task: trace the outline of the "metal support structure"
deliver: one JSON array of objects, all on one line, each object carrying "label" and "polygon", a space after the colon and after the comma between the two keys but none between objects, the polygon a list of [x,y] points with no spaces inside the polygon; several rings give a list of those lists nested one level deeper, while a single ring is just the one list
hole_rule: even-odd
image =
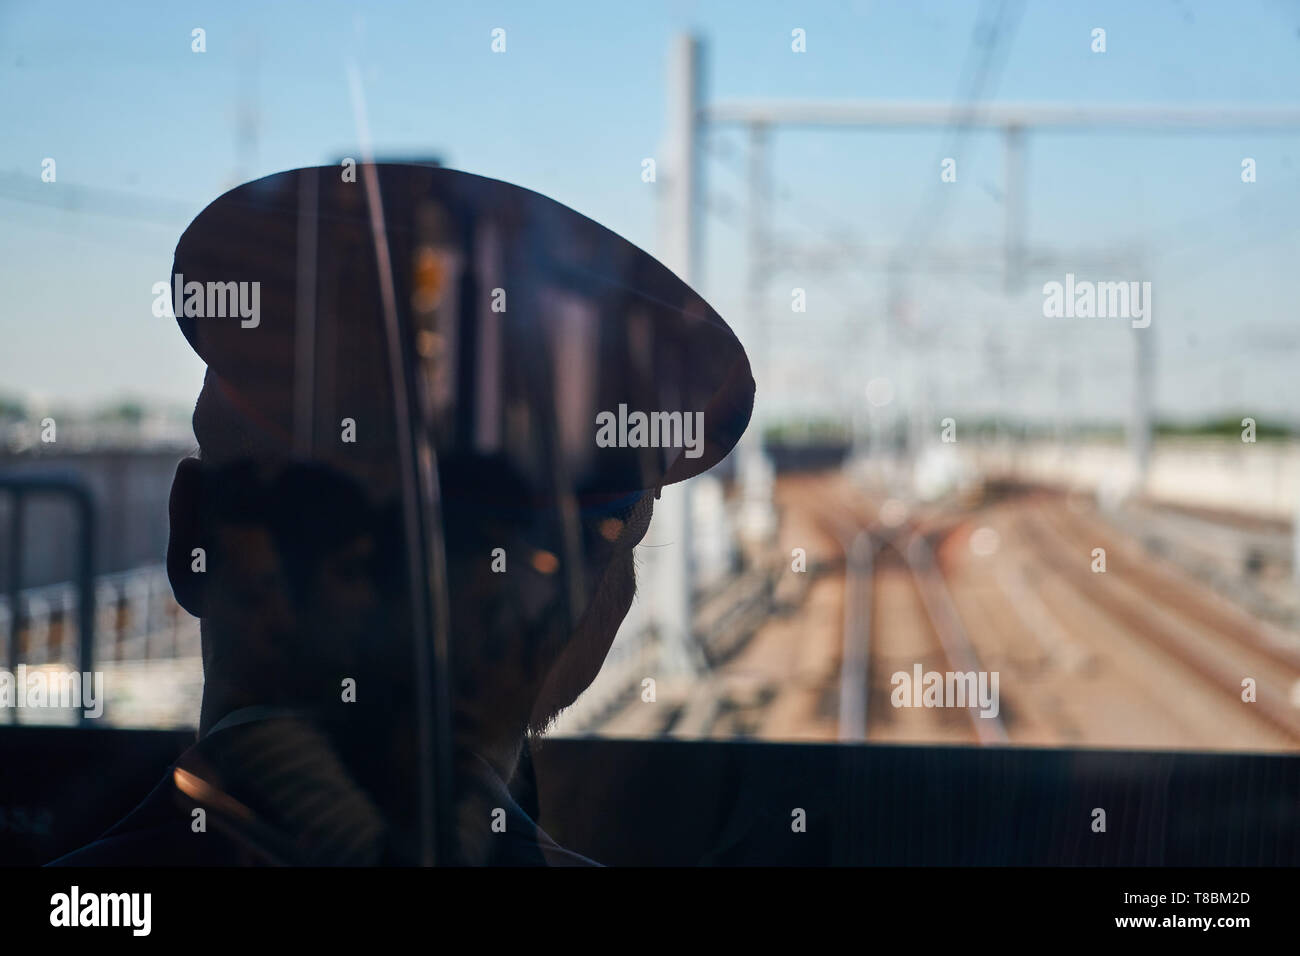
[{"label": "metal support structure", "polygon": [[746,320],[759,352],[758,360],[760,367],[766,355],[768,324],[764,315],[765,307],[764,297],[768,260],[769,203],[771,188],[767,149],[768,129],[763,123],[749,125],[748,183],[747,250],[748,263],[747,296],[749,313]]},{"label": "metal support structure", "polygon": [[[1044,103],[1038,104],[990,103],[962,118],[962,125],[977,129],[1025,128],[1070,130],[1087,129],[1127,129],[1153,132],[1286,129],[1300,128],[1300,107],[1077,106]],[[703,119],[708,124],[748,126],[755,123],[795,127],[859,127],[892,128],[945,127],[954,125],[954,106],[944,102],[754,100],[715,103],[704,109]]]},{"label": "metal support structure", "polygon": [[[701,101],[702,46],[698,38],[680,34],[673,41],[668,82],[668,137],[666,145],[664,216],[660,223],[662,260],[690,285],[699,279],[700,187],[701,162],[697,139]],[[689,482],[665,487],[655,507],[652,535],[670,547],[655,549],[647,561],[653,577],[655,601],[651,612],[661,639],[660,671],[666,676],[694,674],[699,664],[693,645],[691,502]]]},{"label": "metal support structure", "polygon": [[[897,268],[897,246],[885,244],[833,244],[821,243],[781,244],[770,241],[767,245],[767,279],[782,272],[815,273],[821,274],[849,267],[858,272],[878,272],[891,274],[891,314],[901,307],[903,300],[902,287],[894,273]],[[1110,249],[1069,252],[1042,247],[1028,248],[1021,239],[1019,243],[1018,261],[1021,272],[1067,269],[1117,270],[1130,268],[1138,254],[1137,248],[1114,247]],[[928,247],[918,252],[910,268],[927,274],[986,275],[1007,269],[1008,256],[1005,244],[1003,249],[972,246]]]},{"label": "metal support structure", "polygon": [[[63,497],[70,502],[78,514],[77,624],[79,645],[78,662],[80,672],[94,672],[95,624],[94,558],[97,542],[96,511],[90,492],[82,482],[75,478],[58,475],[49,476],[0,474],[0,492],[7,492],[10,504],[10,526],[7,545],[8,555],[8,598],[10,617],[6,659],[9,670],[13,671],[19,662],[19,637],[21,622],[20,593],[22,580],[24,509],[26,502],[37,496]],[[88,720],[83,709],[81,719],[83,723]]]},{"label": "metal support structure", "polygon": [[[768,129],[763,123],[755,123],[748,127],[748,214],[746,222],[747,246],[746,309],[744,331],[755,381],[770,381],[771,325],[767,311],[766,295],[771,266],[770,216],[772,189],[768,148]],[[740,513],[740,534],[746,545],[754,549],[767,544],[775,529],[775,516],[772,503],[773,469],[764,452],[764,434],[768,424],[763,397],[757,395],[751,421],[740,442],[737,452],[741,504]]]},{"label": "metal support structure", "polygon": [[1005,249],[1004,283],[1005,291],[1009,294],[1016,292],[1023,272],[1025,221],[1024,148],[1024,129],[1020,126],[1011,126],[1006,128],[1004,135],[1005,153],[1004,179]]},{"label": "metal support structure", "polygon": [[698,282],[700,278],[699,260],[702,211],[702,164],[698,138],[701,127],[703,47],[699,39],[688,34],[674,37],[670,60],[667,113],[668,129],[665,156],[667,163],[666,215],[662,224],[662,246],[665,262],[687,283]]},{"label": "metal support structure", "polygon": [[[1134,388],[1132,414],[1129,439],[1132,462],[1132,482],[1130,493],[1138,495],[1145,491],[1150,465],[1152,441],[1152,423],[1154,376],[1154,351],[1152,338],[1156,329],[1154,325],[1143,328],[1132,328],[1130,331],[1134,338]],[[1138,274],[1146,275],[1144,266]],[[1148,301],[1147,308],[1152,306]]]},{"label": "metal support structure", "polygon": [[[1005,234],[1001,260],[1006,291],[1015,291],[1027,270],[1042,267],[1042,259],[1027,252],[1024,169],[1027,134],[1032,131],[1135,131],[1145,133],[1252,131],[1293,132],[1300,128],[1300,107],[1180,106],[1149,105],[1079,106],[1055,103],[988,103],[961,119],[963,127],[1003,133],[1005,154]],[[754,191],[760,174],[765,175],[764,135],[777,128],[869,128],[879,130],[949,127],[957,120],[949,102],[921,102],[769,99],[712,103],[698,107],[698,128],[730,126],[751,130],[751,203],[762,203],[765,196]],[[1151,328],[1135,330],[1135,377],[1130,435],[1136,491],[1144,485],[1150,458],[1154,360]],[[773,257],[761,211],[750,209],[750,265],[759,260],[756,250]],[[844,253],[816,254],[809,268],[849,258],[854,269],[871,268],[873,259],[885,257],[854,250],[847,257]],[[928,269],[933,259],[959,271],[970,266],[962,255],[923,255],[921,265]],[[748,294],[752,320],[761,313],[759,277],[751,274]],[[1296,576],[1300,583],[1300,506],[1295,524]],[[780,251],[782,265],[798,265],[798,253]],[[1117,257],[1112,249],[1104,258],[1118,258],[1127,267],[1142,259]],[[761,431],[762,423],[757,406],[751,432]],[[898,304],[896,287],[885,310],[890,311]],[[756,366],[768,371],[760,350]],[[678,44],[694,42],[679,38]]]},{"label": "metal support structure", "polygon": [[10,672],[14,671],[19,661],[19,637],[23,623],[20,596],[22,585],[22,559],[24,552],[25,485],[14,485],[8,489],[10,506],[7,549],[8,563],[7,601],[9,614],[5,662]]}]

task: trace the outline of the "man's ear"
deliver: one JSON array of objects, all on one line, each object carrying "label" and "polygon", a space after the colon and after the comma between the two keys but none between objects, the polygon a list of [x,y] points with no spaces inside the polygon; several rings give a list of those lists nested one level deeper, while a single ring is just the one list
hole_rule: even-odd
[{"label": "man's ear", "polygon": [[203,617],[203,600],[209,557],[204,550],[197,555],[194,550],[206,548],[202,533],[202,500],[203,466],[199,459],[187,458],[179,462],[174,477],[169,500],[169,537],[166,562],[168,576],[177,602],[194,617]]}]

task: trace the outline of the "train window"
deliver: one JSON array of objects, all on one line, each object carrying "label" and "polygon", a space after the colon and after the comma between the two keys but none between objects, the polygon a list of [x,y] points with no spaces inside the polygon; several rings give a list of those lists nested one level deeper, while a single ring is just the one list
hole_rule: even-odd
[{"label": "train window", "polygon": [[[157,52],[136,36],[142,18],[91,11],[69,40],[23,5],[1,15],[0,72],[17,105],[0,181],[0,268],[10,305],[0,323],[0,760],[49,772],[0,776],[0,863],[170,864],[1295,863],[1300,735],[1300,459],[1292,387],[1297,114],[1293,14],[1250,3],[1246,13],[1112,10],[1109,36],[1145,44],[1136,59],[1058,10],[1007,2],[932,14],[903,7],[825,13],[834,28],[759,35],[714,10],[688,31],[662,10],[629,32],[624,12],[593,10],[579,33],[529,21],[530,38],[426,56],[427,13],[358,17],[330,54],[302,50],[293,16],[212,13],[234,46]],[[1205,47],[1195,83],[1164,38],[1173,32]],[[171,117],[152,130],[106,123],[124,109]],[[847,57],[852,35],[914,56]],[[96,29],[119,42],[126,72],[103,59]],[[429,128],[428,90],[458,91]],[[470,36],[463,14],[448,13],[438,36]],[[600,44],[601,83],[575,66]],[[641,67],[668,52],[662,91]],[[326,107],[311,90],[350,88]]]}]

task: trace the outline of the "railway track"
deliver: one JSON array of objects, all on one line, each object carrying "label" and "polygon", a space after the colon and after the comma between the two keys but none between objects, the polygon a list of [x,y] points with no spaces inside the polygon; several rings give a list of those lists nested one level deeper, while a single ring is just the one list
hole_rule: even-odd
[{"label": "railway track", "polygon": [[816,510],[821,524],[840,543],[845,563],[844,619],[840,675],[840,740],[953,742],[995,744],[1007,742],[1006,730],[997,716],[983,716],[973,707],[895,707],[893,675],[901,672],[911,677],[914,671],[978,673],[983,669],[935,558],[924,521],[904,514],[896,523],[886,524],[869,504],[842,486],[830,489]]},{"label": "railway track", "polygon": [[[1058,501],[1039,499],[1019,519],[1022,532],[1035,543],[1045,565],[1088,602],[1169,658],[1196,675],[1211,693],[1245,708],[1245,712],[1267,723],[1296,745],[1300,745],[1300,709],[1293,705],[1294,690],[1300,683],[1300,655],[1270,626],[1253,619],[1213,593],[1177,576],[1177,571],[1155,557],[1142,553],[1100,522],[1072,513]],[[1107,570],[1096,574],[1089,568],[1092,548],[1106,548]],[[1257,695],[1253,703],[1242,702],[1243,679],[1255,679]]]},{"label": "railway track", "polygon": [[[967,514],[903,520],[897,527],[882,526],[876,502],[849,496],[842,485],[822,498],[818,514],[845,547],[846,586],[842,688],[851,688],[866,669],[867,727],[842,721],[845,739],[969,741],[972,729],[981,741],[1057,746],[1194,747],[1200,749],[1289,750],[1300,744],[1300,711],[1291,701],[1300,673],[1297,651],[1283,633],[1200,587],[1176,567],[1152,559],[1115,529],[1067,510],[1059,495],[1039,495]],[[888,706],[888,677],[902,661],[919,660],[936,670],[1002,670],[1001,692],[1010,724],[998,721],[996,736],[982,719],[965,728],[930,723]],[[963,551],[972,527],[990,522],[1002,529],[1007,551],[982,568],[952,560],[953,547]],[[1094,575],[1089,568],[1092,547],[1107,548],[1108,573]],[[870,562],[849,559],[856,535],[870,536]],[[1259,699],[1249,706],[1241,702],[1242,677],[1255,677]],[[864,666],[851,652],[865,647]]]},{"label": "railway track", "polygon": [[[781,502],[790,524],[780,546],[806,548],[809,574],[786,590],[795,600],[767,612],[752,639],[687,688],[680,706],[628,709],[635,714],[675,712],[669,724],[623,729],[636,735],[759,736],[769,739],[1215,750],[1294,751],[1300,748],[1300,712],[1290,697],[1300,677],[1300,646],[1292,636],[1238,608],[1173,563],[1159,560],[1097,513],[1077,513],[1059,493],[1029,492],[960,511],[931,509],[915,514],[883,505],[838,474],[785,478]],[[923,672],[999,673],[999,713],[996,721],[969,707],[896,707],[892,698],[896,673],[913,674],[918,664]],[[1106,548],[1107,572],[1094,574],[1089,568],[1093,547]],[[1259,699],[1249,705],[1240,700],[1244,676],[1256,679]],[[994,547],[976,547],[976,532]]]}]

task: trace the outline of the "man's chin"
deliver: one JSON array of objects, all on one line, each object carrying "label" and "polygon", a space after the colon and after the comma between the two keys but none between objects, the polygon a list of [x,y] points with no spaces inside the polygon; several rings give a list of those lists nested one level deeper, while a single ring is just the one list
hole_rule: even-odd
[{"label": "man's chin", "polygon": [[539,720],[530,722],[525,731],[527,737],[532,738],[539,738],[544,736],[555,724],[567,706],[560,708],[554,713]]},{"label": "man's chin", "polygon": [[533,736],[540,736],[553,725],[561,713],[575,702],[594,680],[612,643],[612,637],[604,646],[597,662],[583,666],[567,663],[563,658],[553,667],[541,692],[538,696],[527,724],[528,733]]},{"label": "man's chin", "polygon": [[611,563],[603,578],[598,596],[581,619],[572,638],[564,648],[551,668],[537,698],[528,722],[528,733],[539,736],[552,726],[561,712],[573,704],[597,677],[635,596],[635,565],[629,550],[625,555]]}]

